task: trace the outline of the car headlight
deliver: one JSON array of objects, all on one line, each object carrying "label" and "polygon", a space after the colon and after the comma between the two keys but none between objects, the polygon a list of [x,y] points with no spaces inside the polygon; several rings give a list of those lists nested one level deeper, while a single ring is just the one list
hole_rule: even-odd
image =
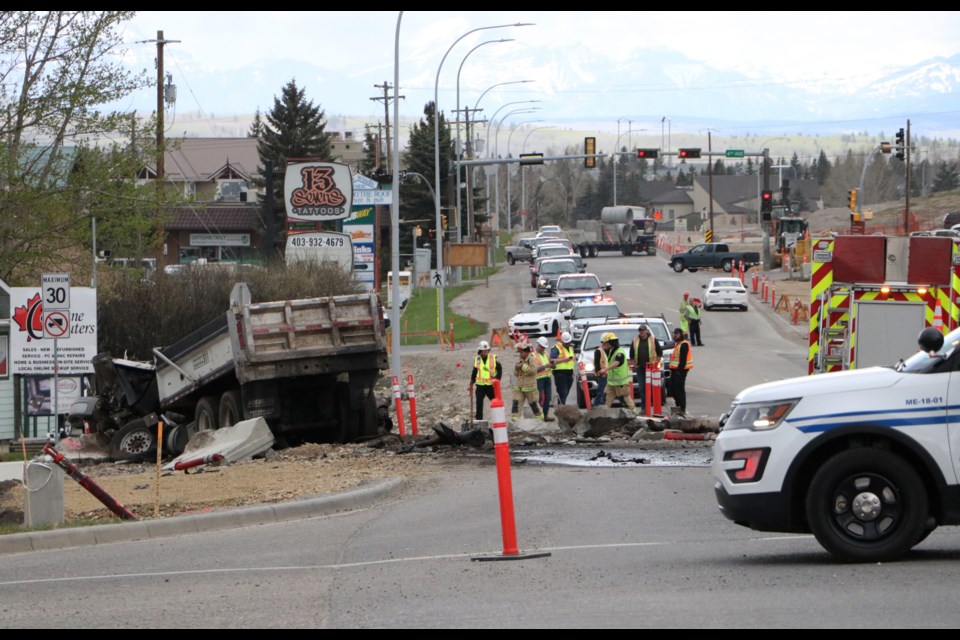
[{"label": "car headlight", "polygon": [[592,361],[588,360],[580,363],[583,366],[582,371],[585,373],[594,373],[594,366]]},{"label": "car headlight", "polygon": [[733,407],[723,426],[723,430],[748,429],[759,431],[775,429],[782,423],[799,401],[799,397],[791,399],[752,403],[745,403]]}]

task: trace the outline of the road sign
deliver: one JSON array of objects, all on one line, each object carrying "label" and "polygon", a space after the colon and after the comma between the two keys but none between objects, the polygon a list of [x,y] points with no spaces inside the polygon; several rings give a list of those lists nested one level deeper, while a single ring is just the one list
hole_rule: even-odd
[{"label": "road sign", "polygon": [[43,311],[60,310],[68,310],[70,307],[70,275],[65,273],[50,273],[41,275],[42,303]]},{"label": "road sign", "polygon": [[44,338],[49,339],[66,339],[70,337],[70,332],[69,311],[65,310],[58,310],[48,311],[44,310],[42,319],[43,325]]},{"label": "road sign", "polygon": [[713,233],[711,229],[707,229],[704,234],[704,238],[706,243],[711,243],[713,240]]},{"label": "road sign", "polygon": [[744,158],[745,154],[744,150],[726,150],[725,157],[730,158]]}]

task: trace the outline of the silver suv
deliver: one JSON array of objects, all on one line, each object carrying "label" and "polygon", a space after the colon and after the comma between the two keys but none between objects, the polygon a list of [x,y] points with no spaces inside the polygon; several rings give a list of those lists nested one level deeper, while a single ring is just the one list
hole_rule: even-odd
[{"label": "silver suv", "polygon": [[596,324],[603,324],[613,319],[619,318],[622,314],[618,305],[613,299],[606,299],[594,300],[582,300],[574,306],[569,315],[569,330],[575,342],[580,342],[587,327]]}]

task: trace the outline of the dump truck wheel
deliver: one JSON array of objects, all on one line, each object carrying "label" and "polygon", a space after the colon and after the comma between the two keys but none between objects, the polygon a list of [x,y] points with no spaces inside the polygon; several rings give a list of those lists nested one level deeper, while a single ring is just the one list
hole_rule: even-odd
[{"label": "dump truck wheel", "polygon": [[239,390],[232,389],[225,392],[220,398],[218,414],[218,423],[220,427],[230,427],[243,420],[243,413],[241,395]]},{"label": "dump truck wheel", "polygon": [[145,456],[156,452],[156,431],[142,419],[135,419],[125,425],[114,434],[109,445],[109,455],[116,460],[128,459],[137,456]]},{"label": "dump truck wheel", "polygon": [[195,420],[199,431],[214,430],[218,428],[219,400],[216,396],[205,396],[200,399],[197,404],[195,410]]}]

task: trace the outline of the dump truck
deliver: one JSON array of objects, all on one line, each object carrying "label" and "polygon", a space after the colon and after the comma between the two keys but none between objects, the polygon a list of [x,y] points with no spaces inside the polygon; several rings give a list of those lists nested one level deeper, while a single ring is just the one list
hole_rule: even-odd
[{"label": "dump truck", "polygon": [[646,208],[638,206],[602,207],[600,220],[578,225],[578,232],[570,234],[576,251],[583,257],[595,257],[602,252],[616,252],[626,257],[634,254],[651,256],[656,255],[656,237],[657,221],[646,216]]},{"label": "dump truck", "polygon": [[351,442],[378,435],[382,424],[389,421],[374,396],[374,385],[388,365],[385,329],[379,295],[370,293],[253,303],[246,283],[235,284],[228,311],[170,346],[154,349],[154,362],[137,363],[100,354],[94,358],[98,396],[76,403],[67,419],[73,431],[98,435],[114,458],[133,457],[155,451],[157,422],[164,421],[163,449],[177,456],[194,432],[230,426],[251,418],[264,417],[280,447],[307,442]]}]

